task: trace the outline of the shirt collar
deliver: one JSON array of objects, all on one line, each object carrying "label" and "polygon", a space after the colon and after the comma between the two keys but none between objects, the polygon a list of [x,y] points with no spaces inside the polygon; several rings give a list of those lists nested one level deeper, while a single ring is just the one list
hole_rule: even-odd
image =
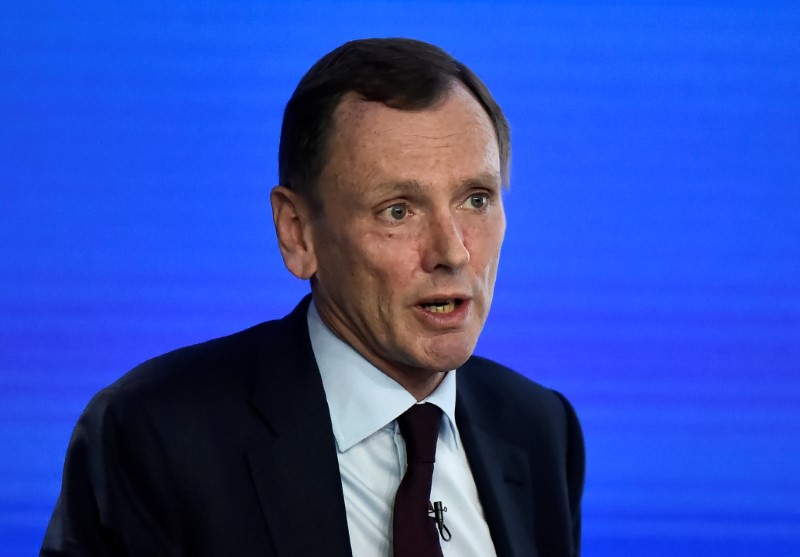
[{"label": "shirt collar", "polygon": [[[391,425],[395,419],[418,401],[401,385],[374,366],[353,348],[334,334],[321,319],[312,300],[308,310],[307,319],[311,343],[320,372],[331,416],[334,434],[339,452],[344,452],[384,427]],[[456,371],[452,370],[446,374],[439,386],[423,402],[429,402],[441,408],[446,419],[442,420],[440,439],[458,449],[458,435],[455,421]]]}]

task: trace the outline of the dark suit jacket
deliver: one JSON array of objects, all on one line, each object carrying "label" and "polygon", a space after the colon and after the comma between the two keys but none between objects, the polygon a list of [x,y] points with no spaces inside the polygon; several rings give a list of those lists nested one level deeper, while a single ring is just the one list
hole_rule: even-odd
[{"label": "dark suit jacket", "polygon": [[[308,298],[284,319],[268,322],[233,335],[171,352],[141,365],[95,396],[81,417],[71,439],[65,463],[62,490],[44,540],[41,555],[229,556],[351,556],[334,436],[323,388],[305,324]],[[498,556],[553,557],[578,555],[584,452],[579,423],[565,398],[487,360],[473,356],[458,372],[456,418]]]}]

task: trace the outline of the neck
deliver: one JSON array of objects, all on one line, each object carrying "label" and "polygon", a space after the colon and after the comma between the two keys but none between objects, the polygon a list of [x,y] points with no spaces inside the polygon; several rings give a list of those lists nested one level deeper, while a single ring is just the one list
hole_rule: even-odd
[{"label": "neck", "polygon": [[341,321],[332,316],[327,314],[325,307],[315,304],[319,317],[325,325],[334,335],[357,351],[361,356],[383,373],[398,383],[413,396],[418,402],[427,398],[439,386],[449,370],[442,371],[428,369],[383,358],[374,351],[367,349],[367,345],[361,338],[346,327],[339,327],[335,326]]}]

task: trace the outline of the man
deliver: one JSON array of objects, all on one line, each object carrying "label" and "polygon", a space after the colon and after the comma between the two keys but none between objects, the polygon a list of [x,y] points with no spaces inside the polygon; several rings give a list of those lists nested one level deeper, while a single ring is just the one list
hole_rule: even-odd
[{"label": "man", "polygon": [[471,71],[435,46],[406,39],[352,41],[326,55],[304,76],[286,108],[280,146],[280,183],[271,193],[274,224],[285,265],[296,277],[310,280],[311,294],[288,316],[230,336],[172,352],[141,365],[92,399],[76,427],[66,458],[62,491],[42,547],[42,555],[331,555],[563,556],[579,554],[584,452],[576,415],[564,398],[491,361],[471,356],[490,307],[505,222],[501,190],[508,176],[509,132],[504,116],[484,85]]}]

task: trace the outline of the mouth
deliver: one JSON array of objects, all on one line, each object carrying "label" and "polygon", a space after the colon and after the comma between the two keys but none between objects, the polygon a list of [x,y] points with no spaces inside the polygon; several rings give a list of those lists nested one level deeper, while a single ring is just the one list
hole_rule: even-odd
[{"label": "mouth", "polygon": [[424,310],[433,313],[445,314],[454,312],[464,301],[462,298],[453,298],[451,299],[436,300],[428,303],[422,303],[418,305]]}]

